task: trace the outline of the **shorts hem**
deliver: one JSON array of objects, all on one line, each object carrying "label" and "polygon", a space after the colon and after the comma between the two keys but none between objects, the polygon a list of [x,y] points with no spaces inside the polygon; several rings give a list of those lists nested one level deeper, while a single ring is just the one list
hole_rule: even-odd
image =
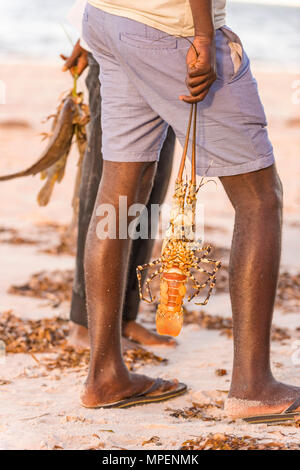
[{"label": "shorts hem", "polygon": [[275,161],[274,157],[273,152],[270,154],[253,161],[238,165],[234,165],[226,167],[210,167],[212,168],[207,167],[203,168],[204,167],[197,167],[197,175],[202,176],[210,176],[215,177],[230,176],[242,174],[259,170],[267,167],[272,165]]},{"label": "shorts hem", "polygon": [[[157,152],[145,153],[141,153],[143,154],[137,153],[127,154],[126,151],[125,151],[121,153],[116,153],[104,152],[109,154],[109,157],[107,157],[103,156],[103,160],[107,161],[120,162],[118,163],[127,162],[152,162],[158,161],[159,150],[155,151]],[[125,153],[126,157],[122,158]]]}]

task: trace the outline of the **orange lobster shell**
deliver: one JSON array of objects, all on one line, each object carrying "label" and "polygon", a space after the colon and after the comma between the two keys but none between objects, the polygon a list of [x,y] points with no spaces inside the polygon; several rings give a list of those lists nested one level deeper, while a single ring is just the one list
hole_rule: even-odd
[{"label": "orange lobster shell", "polygon": [[157,332],[162,335],[178,336],[181,330],[183,323],[183,310],[182,305],[184,297],[186,293],[186,288],[187,276],[182,273],[179,268],[172,268],[162,274],[160,286],[160,303],[159,303],[156,315],[156,322]]}]

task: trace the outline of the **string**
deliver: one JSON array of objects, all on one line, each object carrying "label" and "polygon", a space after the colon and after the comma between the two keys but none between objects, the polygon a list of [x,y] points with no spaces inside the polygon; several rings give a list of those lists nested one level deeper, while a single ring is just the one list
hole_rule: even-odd
[{"label": "string", "polygon": [[192,167],[191,178],[191,182],[194,186],[196,183],[196,131],[197,111],[197,103],[195,103],[194,106],[194,112],[193,131],[192,150]]},{"label": "string", "polygon": [[178,174],[177,181],[180,182],[182,181],[183,174],[185,165],[186,158],[189,142],[190,131],[193,114],[193,103],[191,106],[188,125],[186,136],[185,143],[182,156]]}]

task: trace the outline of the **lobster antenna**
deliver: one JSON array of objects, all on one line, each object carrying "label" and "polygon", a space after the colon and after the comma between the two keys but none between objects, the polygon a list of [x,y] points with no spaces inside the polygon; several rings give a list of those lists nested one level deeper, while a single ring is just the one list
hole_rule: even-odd
[{"label": "lobster antenna", "polygon": [[187,131],[186,136],[185,143],[182,156],[180,165],[177,179],[178,181],[182,181],[183,174],[185,166],[186,157],[188,148],[190,132],[191,124],[193,113],[193,103],[191,106],[189,119]]},{"label": "lobster antenna", "polygon": [[191,178],[191,182],[194,186],[196,183],[196,131],[197,111],[197,103],[195,103],[194,106],[194,112],[193,131],[192,150],[192,167]]},{"label": "lobster antenna", "polygon": [[216,185],[217,187],[217,184],[215,180],[209,180],[205,181],[205,179],[209,170],[211,167],[213,163],[213,161],[212,159],[204,174],[204,176],[202,176],[201,180],[197,189],[196,192],[198,192],[201,187],[207,183],[212,182],[214,182]]}]

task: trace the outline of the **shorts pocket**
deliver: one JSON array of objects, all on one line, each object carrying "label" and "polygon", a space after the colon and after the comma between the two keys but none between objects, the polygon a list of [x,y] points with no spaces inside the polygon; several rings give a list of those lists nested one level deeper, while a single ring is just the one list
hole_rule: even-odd
[{"label": "shorts pocket", "polygon": [[131,33],[121,32],[119,36],[120,41],[130,46],[141,49],[156,50],[173,49],[177,49],[177,44],[178,42],[176,38],[168,35],[164,37],[154,38],[148,38],[144,36],[136,34]]},{"label": "shorts pocket", "polygon": [[256,81],[252,76],[250,70],[242,79],[229,85],[228,88],[231,92],[231,96],[233,101],[239,110],[241,119],[241,127],[251,140],[252,146],[257,156],[262,157],[271,154],[272,150],[272,146],[269,140],[266,125],[267,127],[267,121],[263,106],[260,99]]},{"label": "shorts pocket", "polygon": [[[221,65],[221,70],[220,77],[225,83],[229,84],[241,78],[249,70],[250,64],[249,59],[247,55],[244,50],[242,43],[238,35],[226,26],[221,28],[220,29],[223,37],[222,44],[220,44],[219,58]],[[218,49],[217,51],[217,57],[218,55]]]},{"label": "shorts pocket", "polygon": [[87,4],[84,11],[82,19],[82,22],[87,22],[88,20],[89,15],[88,12],[88,4]]}]

